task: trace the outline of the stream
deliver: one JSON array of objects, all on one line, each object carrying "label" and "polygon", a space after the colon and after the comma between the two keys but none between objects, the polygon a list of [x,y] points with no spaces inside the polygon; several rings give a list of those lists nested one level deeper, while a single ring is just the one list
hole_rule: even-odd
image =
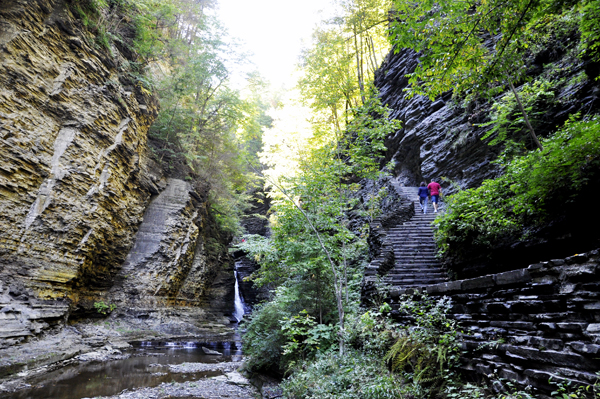
[{"label": "stream", "polygon": [[[162,341],[151,341],[131,342],[132,347],[122,351],[121,359],[116,360],[83,362],[46,373],[28,380],[29,388],[21,389],[13,393],[3,392],[3,399],[76,399],[115,395],[135,389],[156,387],[164,383],[181,383],[221,376],[238,368],[242,359],[242,342],[237,332],[231,341],[202,341],[202,337]],[[247,310],[239,291],[238,276],[236,272],[234,311],[232,315],[239,323]]]},{"label": "stream", "polygon": [[[240,361],[242,356],[241,342],[238,340],[225,342],[198,342],[194,341],[146,342],[133,343],[134,347],[123,354],[130,356],[124,359],[101,362],[91,362],[63,368],[46,374],[30,381],[32,388],[12,393],[3,393],[5,399],[78,399],[91,397],[115,395],[123,391],[141,387],[154,387],[164,383],[192,381],[225,374],[218,366],[219,363]],[[185,363],[207,363],[206,370],[185,372],[185,368],[174,373],[172,365],[181,365]],[[203,347],[223,354],[221,355],[206,355]]]}]

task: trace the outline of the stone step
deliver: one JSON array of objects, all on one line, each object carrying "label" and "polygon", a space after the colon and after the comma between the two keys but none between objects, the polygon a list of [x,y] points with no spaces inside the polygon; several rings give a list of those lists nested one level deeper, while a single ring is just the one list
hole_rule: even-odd
[{"label": "stone step", "polygon": [[406,264],[402,265],[399,265],[389,272],[388,275],[392,275],[400,273],[407,273],[405,272],[412,273],[422,272],[443,273],[445,276],[445,273],[440,266],[436,265],[415,265]]},{"label": "stone step", "polygon": [[403,259],[417,259],[415,258],[424,259],[437,259],[435,251],[426,252],[428,251],[410,251],[398,250],[393,252],[396,260]]},{"label": "stone step", "polygon": [[442,279],[447,279],[447,274],[439,272],[425,273],[418,272],[418,273],[414,272],[400,273],[394,270],[393,274],[386,274],[384,277],[398,280],[399,279],[407,279],[405,278],[414,279],[433,279],[437,278]]},{"label": "stone step", "polygon": [[408,251],[403,249],[399,249],[393,251],[395,259],[407,258],[411,259],[415,259],[416,257],[428,259],[436,259],[436,251]]},{"label": "stone step", "polygon": [[[433,259],[417,259],[401,260],[403,261],[397,260],[394,263],[395,269],[399,270],[403,267],[418,268],[424,267],[425,268],[436,268],[441,269],[442,265],[438,260],[431,258]],[[390,273],[394,273],[391,270]]]},{"label": "stone step", "polygon": [[[387,236],[388,243],[387,248],[392,250],[395,258],[393,268],[384,276],[384,280],[394,285],[402,288],[420,286],[448,281],[447,273],[441,268],[441,264],[436,257],[437,250],[432,223],[438,214],[434,213],[431,203],[428,204],[428,212],[423,214],[417,197],[418,187],[397,187],[401,194],[413,200],[415,214],[410,220],[389,229]],[[374,260],[369,268],[365,271],[365,275],[373,276],[378,273],[379,267],[383,260]]]},{"label": "stone step", "polygon": [[399,261],[394,263],[394,269],[399,270],[410,267],[411,268],[441,268],[441,264],[434,260],[417,260],[413,261]]},{"label": "stone step", "polygon": [[424,277],[415,276],[403,278],[390,278],[384,275],[383,281],[389,284],[395,285],[412,284],[435,284],[442,283],[448,281],[448,278],[438,277],[432,277],[422,276]]},{"label": "stone step", "polygon": [[429,241],[424,240],[423,242],[417,241],[418,242],[412,241],[393,241],[391,247],[392,248],[397,248],[401,247],[407,250],[420,250],[431,251],[435,252],[437,248],[435,242]]},{"label": "stone step", "polygon": [[423,245],[415,244],[407,244],[403,245],[400,241],[399,243],[394,243],[390,249],[393,249],[394,251],[410,253],[429,253],[433,254],[437,253],[437,247],[433,244],[423,243]]},{"label": "stone step", "polygon": [[388,235],[408,234],[429,235],[433,235],[433,229],[429,226],[405,226],[404,228],[400,229],[393,230],[389,229]]},{"label": "stone step", "polygon": [[392,237],[400,239],[405,238],[422,238],[433,239],[434,235],[432,233],[408,232],[392,232],[388,234],[388,237]]},{"label": "stone step", "polygon": [[425,232],[405,231],[403,232],[392,232],[388,233],[388,237],[392,237],[400,239],[403,238],[408,238],[412,237],[417,238],[421,238],[419,237],[433,239],[434,235],[431,231]]},{"label": "stone step", "polygon": [[429,285],[441,283],[445,282],[448,280],[438,279],[413,279],[393,280],[384,278],[383,281],[394,286],[398,286],[403,287],[419,285]]},{"label": "stone step", "polygon": [[391,270],[387,275],[390,276],[404,274],[409,273],[407,274],[424,273],[431,274],[431,273],[443,275],[445,276],[446,274],[440,267],[431,265],[400,265],[400,267],[397,267]]},{"label": "stone step", "polygon": [[404,254],[402,255],[395,255],[394,259],[395,263],[400,264],[404,262],[418,262],[439,263],[439,260],[434,256],[433,255],[429,256],[412,256]]},{"label": "stone step", "polygon": [[427,248],[427,249],[436,247],[436,245],[432,243],[430,244],[424,244],[416,243],[418,244],[406,243],[402,243],[403,247],[412,248]]},{"label": "stone step", "polygon": [[392,248],[405,245],[419,245],[423,244],[424,245],[435,246],[435,241],[434,241],[430,238],[428,239],[424,238],[420,240],[397,240],[391,246]]},{"label": "stone step", "polygon": [[393,252],[396,257],[397,258],[405,256],[411,256],[409,257],[420,256],[427,256],[425,257],[435,258],[436,256],[437,251],[432,249],[432,250],[415,249],[415,250],[406,249],[399,246],[394,248]]}]

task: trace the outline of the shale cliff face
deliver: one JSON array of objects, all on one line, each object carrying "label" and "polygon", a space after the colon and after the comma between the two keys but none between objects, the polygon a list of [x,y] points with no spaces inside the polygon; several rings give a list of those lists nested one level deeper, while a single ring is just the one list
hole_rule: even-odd
[{"label": "shale cliff face", "polygon": [[[75,316],[84,316],[100,301],[111,301],[118,306],[134,298],[133,304],[151,302],[148,298],[157,296],[162,304],[190,304],[209,294],[209,282],[229,266],[227,257],[215,258],[209,253],[222,253],[222,249],[207,251],[210,220],[202,198],[190,183],[165,177],[149,156],[147,132],[159,109],[150,92],[130,79],[124,70],[128,60],[115,46],[110,52],[99,47],[75,19],[63,1],[38,0],[34,1],[0,1],[0,339],[5,338],[1,346],[16,342]],[[234,295],[221,286],[220,298]]]},{"label": "shale cliff face", "polygon": [[[482,127],[477,125],[489,120],[491,102],[476,103],[463,107],[451,100],[452,93],[447,93],[433,101],[421,96],[407,97],[405,90],[409,85],[406,75],[414,71],[418,62],[418,55],[411,50],[404,49],[396,52],[392,49],[375,75],[375,85],[379,89],[382,102],[392,110],[391,117],[403,121],[403,128],[387,139],[386,161],[394,160],[395,164],[394,172],[401,182],[408,186],[415,186],[425,179],[447,177],[464,189],[478,186],[483,180],[496,177],[499,172],[499,166],[491,163],[501,151],[500,146],[490,146],[481,139],[490,127]],[[598,75],[598,64],[580,60],[576,56],[549,43],[549,49],[531,58],[528,71],[531,78],[543,76],[555,83],[554,89],[556,98],[556,103],[544,110],[543,123],[538,127],[538,133],[543,135],[564,123],[568,116],[578,111],[587,114],[600,108],[600,90],[593,78]],[[452,191],[453,187],[447,186],[448,191]]]}]

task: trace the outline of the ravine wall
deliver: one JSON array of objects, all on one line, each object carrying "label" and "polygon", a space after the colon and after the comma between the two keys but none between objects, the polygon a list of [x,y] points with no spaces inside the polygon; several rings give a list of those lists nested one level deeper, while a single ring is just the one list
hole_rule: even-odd
[{"label": "ravine wall", "polygon": [[[597,381],[600,368],[600,249],[589,252],[534,264],[526,268],[468,279],[421,287],[431,297],[449,296],[453,301],[452,315],[463,327],[464,372],[477,378],[494,379],[502,378],[515,382],[522,387],[529,385],[538,390],[537,397],[544,397],[557,387],[549,383],[549,378],[558,383],[569,381],[573,384],[592,385]],[[398,303],[401,294],[412,293],[409,289],[391,292],[392,315],[399,320],[403,319]]]},{"label": "ravine wall", "polygon": [[218,314],[210,319],[229,323],[225,315],[233,309],[233,268],[226,248],[227,238],[219,232],[208,208],[206,190],[191,176],[170,177],[153,158],[148,141],[148,131],[158,112],[157,98],[130,74],[126,66],[137,57],[129,50],[114,46],[109,50],[100,46],[62,0],[4,1],[0,2],[0,350],[61,328],[77,319],[108,316],[98,312],[94,305],[112,306],[114,316],[152,318],[156,326],[169,324],[167,314],[178,316],[186,308],[204,309],[189,320],[200,322],[208,317],[208,309]]}]

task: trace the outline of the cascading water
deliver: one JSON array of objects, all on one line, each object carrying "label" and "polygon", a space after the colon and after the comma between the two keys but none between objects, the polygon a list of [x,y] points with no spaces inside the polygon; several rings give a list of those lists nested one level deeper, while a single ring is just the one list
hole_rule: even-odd
[{"label": "cascading water", "polygon": [[241,321],[245,313],[245,305],[242,297],[240,293],[239,286],[237,267],[237,263],[236,261],[234,273],[235,281],[235,289],[234,310],[233,317],[239,322]]}]

